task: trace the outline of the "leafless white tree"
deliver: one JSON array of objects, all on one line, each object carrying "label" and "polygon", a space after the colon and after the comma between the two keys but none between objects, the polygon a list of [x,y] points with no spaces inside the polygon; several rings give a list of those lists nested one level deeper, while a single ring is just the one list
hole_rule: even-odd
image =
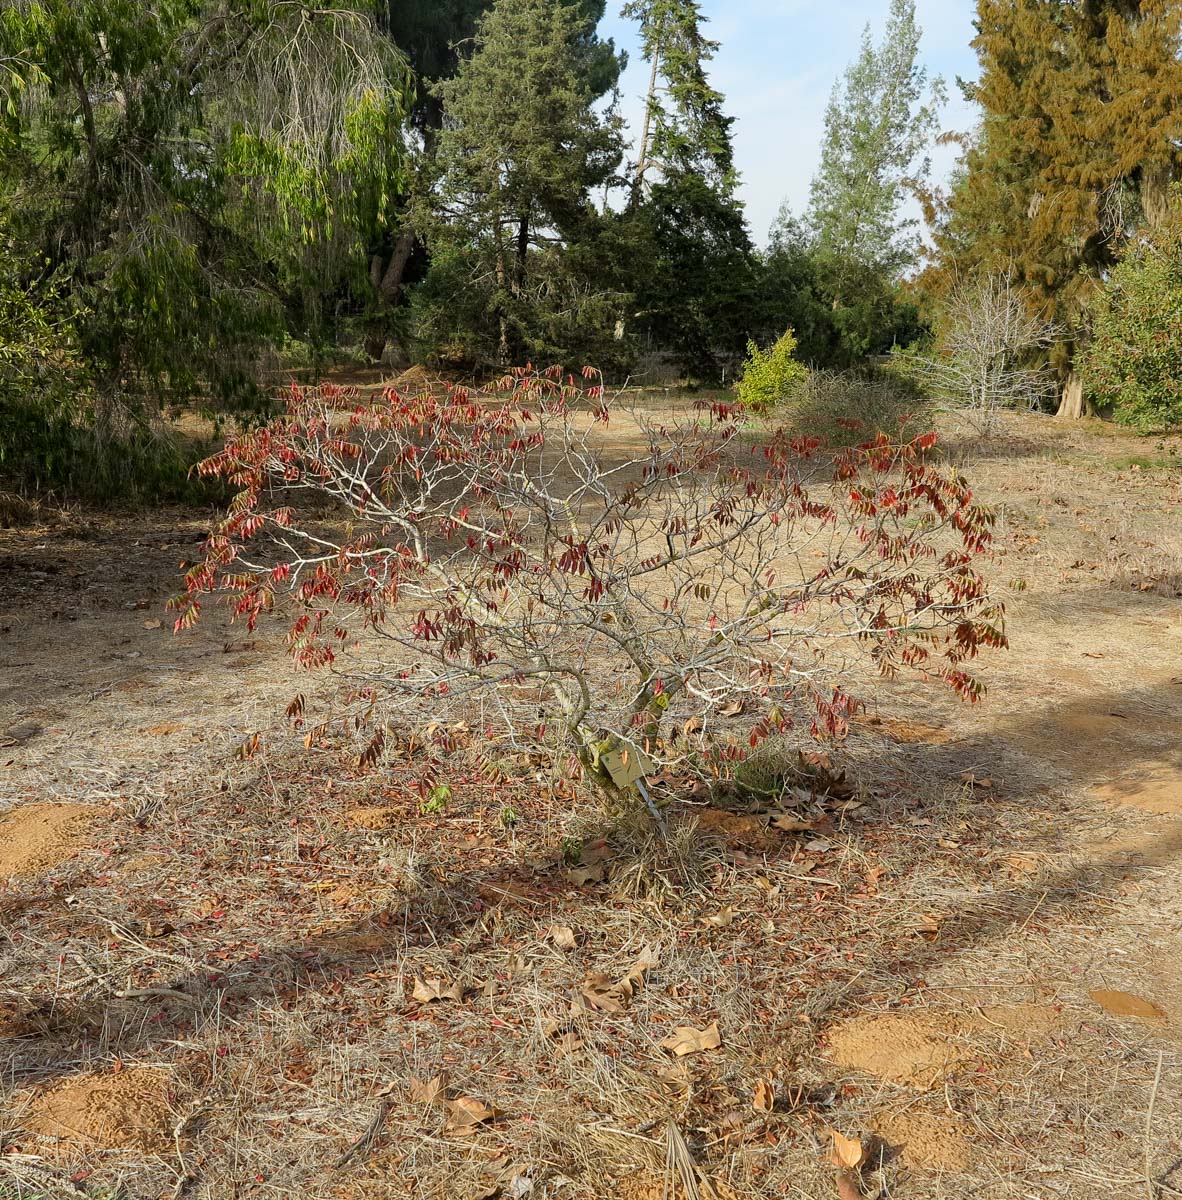
[{"label": "leafless white tree", "polygon": [[907,357],[908,368],[932,395],[970,409],[984,428],[993,428],[1002,409],[1036,407],[1057,397],[1057,379],[1054,371],[1035,363],[1036,351],[1052,343],[1057,327],[1032,311],[1020,289],[1005,276],[995,275],[957,285],[950,294],[941,317],[937,344],[931,353]]}]

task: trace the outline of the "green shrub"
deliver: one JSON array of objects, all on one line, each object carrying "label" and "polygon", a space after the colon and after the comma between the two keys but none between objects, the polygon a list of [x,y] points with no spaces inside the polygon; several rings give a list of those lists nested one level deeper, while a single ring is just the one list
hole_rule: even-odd
[{"label": "green shrub", "polygon": [[78,359],[70,325],[55,314],[56,295],[52,292],[36,297],[10,281],[0,280],[0,475],[35,487],[48,483],[62,472],[70,453],[74,427],[86,405],[79,383]]},{"label": "green shrub", "polygon": [[754,411],[765,411],[790,397],[808,377],[808,369],[793,357],[797,344],[794,332],[788,329],[769,350],[761,350],[754,341],[748,341],[748,354],[742,377],[735,386],[736,393],[741,402]]},{"label": "green shrub", "polygon": [[1093,303],[1093,341],[1083,357],[1083,368],[1090,394],[1097,405],[1111,405],[1116,422],[1144,432],[1182,426],[1182,212],[1175,212],[1171,220],[1151,239],[1134,246],[1113,271]]},{"label": "green shrub", "polygon": [[78,349],[74,321],[59,292],[49,286],[28,291],[12,278],[0,281],[0,480],[21,492],[47,491],[101,501],[146,498],[177,498],[207,491],[206,485],[188,480],[188,459],[157,412],[97,393]]}]

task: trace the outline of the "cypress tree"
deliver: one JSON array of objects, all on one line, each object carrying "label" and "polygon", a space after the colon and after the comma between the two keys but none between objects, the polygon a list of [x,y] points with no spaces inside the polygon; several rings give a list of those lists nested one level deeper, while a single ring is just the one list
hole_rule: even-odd
[{"label": "cypress tree", "polygon": [[706,67],[718,49],[718,43],[704,36],[702,29],[704,20],[697,0],[632,0],[624,6],[623,14],[639,21],[643,54],[651,66],[644,123],[634,179],[634,194],[639,195],[647,173],[654,167],[665,177],[673,173],[693,173],[701,176],[712,189],[729,195],[735,184],[731,130],[734,121],[723,112],[724,97],[709,82]]},{"label": "cypress tree", "polygon": [[1167,189],[1182,165],[1182,6],[1175,0],[978,0],[976,49],[981,65],[980,81],[966,90],[983,108],[982,128],[966,156],[964,171],[939,238],[946,276],[1006,273],[1024,286],[1045,315],[1058,323],[1062,339],[1054,355],[1063,379],[1062,416],[1079,417],[1085,410],[1083,382],[1074,368],[1076,352],[1085,337],[1089,297],[1139,227],[1159,222],[1167,208]]},{"label": "cypress tree", "polygon": [[630,214],[647,254],[638,255],[635,291],[644,325],[655,344],[672,352],[681,366],[698,377],[713,378],[727,361],[739,358],[747,341],[755,282],[753,250],[737,190],[731,131],[734,120],[724,113],[724,97],[709,81],[708,66],[719,46],[702,32],[705,19],[696,0],[631,0],[622,11],[639,22],[643,53],[651,67],[643,130],[633,180]]}]

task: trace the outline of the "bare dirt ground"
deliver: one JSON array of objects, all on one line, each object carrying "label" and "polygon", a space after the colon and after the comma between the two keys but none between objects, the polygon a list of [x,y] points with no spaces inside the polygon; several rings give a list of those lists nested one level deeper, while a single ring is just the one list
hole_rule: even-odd
[{"label": "bare dirt ground", "polygon": [[524,763],[510,784],[457,777],[443,811],[423,815],[405,762],[362,776],[328,743],[306,750],[282,713],[297,691],[327,706],[330,680],[293,676],[274,627],[246,637],[216,616],[174,638],[162,606],[206,527],[200,512],[72,516],[0,533],[0,1197],[399,1197],[659,1200],[660,1196],[1031,1200],[1182,1196],[1182,469],[1182,448],[1014,417],[994,438],[950,426],[947,445],[999,514],[999,559],[989,570],[1008,598],[1011,650],[987,661],[988,698],[972,710],[928,686],[879,683],[849,744],[830,748],[810,831],[772,830],[756,813],[679,799],[668,841],[571,800],[571,786]]}]

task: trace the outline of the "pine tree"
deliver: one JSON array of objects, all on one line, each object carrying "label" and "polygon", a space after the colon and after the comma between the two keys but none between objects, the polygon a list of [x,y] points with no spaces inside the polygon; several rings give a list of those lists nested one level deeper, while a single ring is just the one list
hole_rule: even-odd
[{"label": "pine tree", "polygon": [[812,185],[808,219],[814,231],[818,252],[830,277],[835,309],[855,298],[873,280],[893,282],[918,258],[917,221],[900,216],[908,191],[917,189],[930,169],[925,153],[935,132],[944,89],[941,80],[929,81],[927,70],[918,61],[921,32],[916,22],[914,0],[893,0],[882,44],[875,46],[869,26],[864,30],[859,56],[836,85],[827,110],[821,164]]},{"label": "pine tree", "polygon": [[469,288],[484,295],[483,307],[496,324],[496,356],[503,364],[537,349],[544,305],[555,298],[552,290],[541,286],[540,271],[555,269],[555,256],[573,240],[587,235],[597,221],[590,194],[613,179],[624,153],[617,116],[597,111],[591,63],[599,47],[584,6],[559,0],[499,0],[478,24],[475,49],[454,77],[438,86],[445,118],[438,149],[439,181],[425,222],[430,246],[447,257],[450,272],[461,258],[469,263]]},{"label": "pine tree", "polygon": [[[474,36],[480,20],[492,6],[494,0],[387,0],[387,31],[397,47],[407,58],[420,84],[413,118],[428,139],[433,139],[443,124],[442,101],[435,85],[453,76],[461,65],[463,48]],[[606,11],[606,0],[578,0],[578,6],[586,21],[582,37],[582,53],[590,87],[597,98],[606,95],[616,87],[627,56],[617,52],[612,41],[600,39],[595,32]]]},{"label": "pine tree", "polygon": [[[443,98],[437,85],[455,75],[463,60],[463,51],[475,36],[479,20],[492,6],[493,0],[388,0],[387,31],[401,52],[405,54],[419,82],[410,120],[420,133],[426,157],[433,158],[444,119]],[[403,304],[411,287],[421,282],[429,266],[429,257],[411,219],[408,204],[393,222],[376,230],[368,252],[372,308],[364,343],[371,358],[380,360],[392,328],[398,324],[394,313]],[[606,10],[606,0],[577,0],[586,21],[577,50],[588,84],[597,99],[614,91],[627,56],[616,51],[613,41],[600,39],[595,32]]]},{"label": "pine tree", "polygon": [[624,6],[623,14],[639,22],[643,55],[651,67],[644,122],[634,177],[634,196],[638,198],[648,172],[654,169],[666,177],[671,173],[697,174],[722,195],[731,193],[735,183],[731,129],[734,120],[723,113],[724,98],[709,82],[706,68],[720,45],[704,36],[701,28],[705,19],[696,0],[632,0]]},{"label": "pine tree", "polygon": [[1073,367],[1077,349],[1086,340],[1089,299],[1140,225],[1161,222],[1169,186],[1182,166],[1182,6],[1169,0],[978,0],[976,49],[981,65],[981,80],[967,90],[984,111],[981,129],[966,155],[965,168],[938,239],[944,277],[1005,274],[1025,287],[1045,316],[1057,322],[1062,338],[1053,356],[1064,380],[1060,415],[1077,418],[1086,410],[1083,381]]},{"label": "pine tree", "polygon": [[639,255],[635,289],[643,326],[653,344],[672,352],[681,366],[696,377],[714,378],[727,363],[740,361],[749,336],[756,280],[754,253],[738,193],[731,132],[733,121],[724,111],[724,96],[709,82],[708,67],[719,46],[702,32],[705,19],[696,0],[632,0],[622,11],[639,22],[643,55],[651,64],[643,130],[632,180],[630,214],[647,254]]}]

